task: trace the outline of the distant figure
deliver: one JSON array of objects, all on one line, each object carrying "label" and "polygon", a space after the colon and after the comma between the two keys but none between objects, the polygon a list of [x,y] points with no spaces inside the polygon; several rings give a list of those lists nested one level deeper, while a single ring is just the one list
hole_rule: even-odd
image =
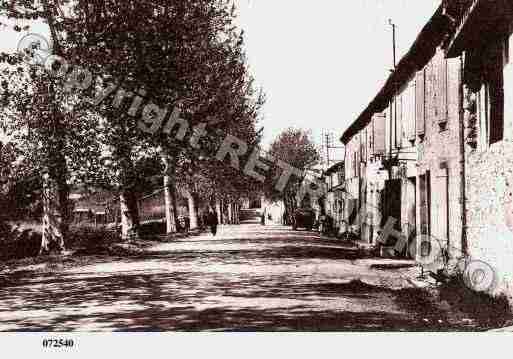
[{"label": "distant figure", "polygon": [[204,212],[202,216],[202,227],[203,229],[207,227],[208,226],[207,221],[208,223],[208,212]]},{"label": "distant figure", "polygon": [[211,232],[213,236],[216,236],[217,232],[218,220],[217,215],[211,210],[210,210],[207,216],[207,224],[210,228]]},{"label": "distant figure", "polygon": [[320,234],[324,234],[326,230],[326,215],[322,214],[319,217],[318,221],[319,225],[319,232]]},{"label": "distant figure", "polygon": [[185,220],[185,230],[187,234],[190,230],[190,219],[187,215],[184,220]]}]

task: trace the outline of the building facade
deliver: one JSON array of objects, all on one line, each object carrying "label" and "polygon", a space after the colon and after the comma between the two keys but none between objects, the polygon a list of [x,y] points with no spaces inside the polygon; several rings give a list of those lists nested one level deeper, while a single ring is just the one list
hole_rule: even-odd
[{"label": "building facade", "polygon": [[[509,0],[445,0],[439,7],[374,99],[344,133],[340,140],[346,145],[346,190],[355,206],[344,213],[347,219],[353,218],[362,241],[375,244],[376,226],[380,231],[392,219],[394,227],[408,238],[413,248],[417,249],[420,235],[434,239],[441,249],[442,261],[466,257],[493,270],[495,282],[494,293],[513,297],[513,42],[513,2]],[[369,135],[369,131],[376,137],[384,136],[384,148],[381,153],[376,150],[376,139]]]},{"label": "building facade", "polygon": [[324,213],[332,218],[333,220],[334,231],[338,234],[343,226],[345,202],[344,197],[341,195],[345,188],[345,172],[344,161],[335,164],[326,170],[324,174],[327,185],[327,193],[324,202]]},{"label": "building facade", "polygon": [[465,225],[467,254],[491,267],[495,273],[497,282],[495,292],[513,297],[513,211],[513,57],[513,2],[506,0],[468,1],[444,1],[444,10],[454,20],[454,26],[447,43],[446,54],[448,58],[460,58],[462,62],[462,124],[464,128],[464,165],[466,198]]},{"label": "building facade", "polygon": [[[458,213],[458,189],[457,183],[451,183],[450,192],[445,198],[442,193],[450,190],[443,186],[441,163],[447,163],[449,155],[458,154],[458,67],[445,59],[442,47],[449,28],[449,22],[440,7],[423,29],[410,49],[387,80],[384,86],[358,118],[344,133],[341,140],[346,146],[346,157],[353,161],[345,172],[353,178],[348,179],[348,195],[353,197],[358,212],[356,225],[362,241],[371,244],[375,244],[380,231],[389,221],[393,221],[393,228],[406,236],[409,242],[413,242],[418,234],[438,234],[442,242],[447,242],[449,226],[444,227],[438,219],[448,213]],[[354,215],[354,209],[350,208],[347,213],[348,218]],[[401,255],[408,255],[407,247]],[[388,245],[394,245],[393,240]]]}]

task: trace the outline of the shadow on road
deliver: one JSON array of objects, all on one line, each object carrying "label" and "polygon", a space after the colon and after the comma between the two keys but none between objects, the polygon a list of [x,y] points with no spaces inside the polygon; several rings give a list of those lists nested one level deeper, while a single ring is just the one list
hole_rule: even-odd
[{"label": "shadow on road", "polygon": [[[21,273],[16,277],[9,277],[0,289],[0,331],[193,331],[202,330],[225,331],[407,331],[476,330],[473,326],[453,322],[418,289],[393,289],[384,285],[368,284],[356,278],[361,270],[351,262],[356,258],[356,251],[325,241],[313,239],[306,234],[282,230],[272,231],[261,230],[250,232],[253,239],[248,240],[240,233],[238,239],[222,239],[184,240],[157,247],[155,251],[128,258],[105,257],[105,261],[63,272],[49,273]],[[332,266],[341,266],[340,272],[329,272]]]}]

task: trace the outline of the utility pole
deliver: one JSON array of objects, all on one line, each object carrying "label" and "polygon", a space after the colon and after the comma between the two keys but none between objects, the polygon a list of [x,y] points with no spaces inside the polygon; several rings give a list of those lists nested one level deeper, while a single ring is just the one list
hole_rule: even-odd
[{"label": "utility pole", "polygon": [[389,24],[390,24],[392,28],[393,44],[393,68],[395,72],[396,66],[396,25],[391,21],[393,20],[389,19]]},{"label": "utility pole", "polygon": [[[343,161],[342,159],[338,159],[335,155],[334,158],[331,158],[330,150],[344,149],[344,147],[342,146],[337,146],[333,145],[334,141],[334,133],[328,130],[323,130],[322,134],[321,135],[321,140],[322,146],[325,146],[326,150],[326,162],[328,169],[331,162],[336,162]],[[321,148],[321,152],[322,150],[324,148]]]},{"label": "utility pole", "polygon": [[326,150],[327,168],[331,167],[329,166],[330,162],[329,152],[330,146],[330,134],[327,132],[325,135],[326,146]]},{"label": "utility pole", "polygon": [[[394,82],[393,95],[392,99],[393,105],[393,113],[390,114],[390,123],[389,125],[390,129],[389,134],[390,132],[389,151],[389,163],[388,168],[389,176],[389,180],[392,180],[392,156],[393,138],[395,137],[392,132],[394,131],[393,123],[396,119],[397,112],[396,95],[397,87],[395,81]],[[392,34],[393,66],[392,75],[394,75],[396,71],[397,66],[396,59],[396,24],[393,23],[391,19],[389,19],[389,23],[392,28]]]},{"label": "utility pole", "polygon": [[[325,141],[326,149],[326,155],[327,161],[326,172],[330,167],[330,162],[338,163],[337,162],[345,161],[345,146],[335,146],[334,143],[335,141],[333,132],[329,130],[324,130],[321,138],[324,143]],[[337,150],[332,161],[330,158],[330,152],[331,148],[336,150],[339,149],[344,150],[344,155],[343,159],[337,159]],[[325,215],[326,213],[326,207],[321,205],[321,213]],[[330,188],[334,184],[330,178],[328,185]],[[338,168],[337,171],[341,171]],[[344,169],[342,167],[342,172]],[[337,196],[334,197],[337,198]]]},{"label": "utility pole", "polygon": [[[391,215],[390,210],[390,202],[389,193],[391,186],[393,174],[392,151],[395,134],[393,134],[394,127],[393,124],[396,120],[397,109],[396,104],[396,94],[397,88],[394,77],[393,87],[393,91],[392,102],[390,105],[390,115],[389,132],[390,136],[389,143],[389,149],[388,160],[386,160],[386,167],[388,174],[388,181],[385,182],[385,205],[383,209],[383,214],[385,218]],[[396,25],[389,18],[389,24],[392,28],[392,39],[393,61],[393,69],[391,70],[392,76],[396,77],[395,76],[397,66],[396,59]]]}]

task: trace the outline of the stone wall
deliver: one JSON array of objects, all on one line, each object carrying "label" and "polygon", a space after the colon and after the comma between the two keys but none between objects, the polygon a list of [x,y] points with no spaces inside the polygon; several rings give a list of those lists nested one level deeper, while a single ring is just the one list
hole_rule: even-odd
[{"label": "stone wall", "polygon": [[[507,294],[513,302],[513,223],[513,206],[511,205],[513,188],[513,141],[509,140],[493,144],[486,152],[475,152],[468,156],[467,187],[468,229],[467,234],[468,238],[469,252],[472,258],[483,261],[492,267],[496,275],[497,285],[494,294]],[[510,216],[509,227],[507,220]]]}]

